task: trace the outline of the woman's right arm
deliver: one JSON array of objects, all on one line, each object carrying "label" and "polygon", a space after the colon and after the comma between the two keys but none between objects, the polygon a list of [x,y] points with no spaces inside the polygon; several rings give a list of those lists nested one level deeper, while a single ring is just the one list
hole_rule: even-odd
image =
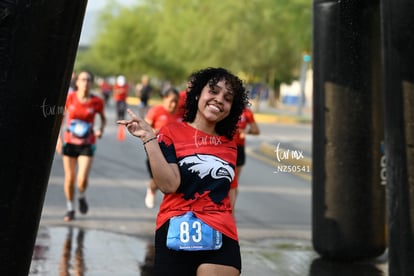
[{"label": "woman's right arm", "polygon": [[129,120],[120,120],[116,123],[126,126],[128,130],[132,135],[141,139],[145,148],[151,167],[154,180],[160,190],[166,194],[175,192],[178,188],[181,180],[178,165],[168,163],[164,156],[158,143],[157,144],[156,134],[150,125],[143,119],[138,116],[129,109],[127,111],[132,118]]},{"label": "woman's right arm", "polygon": [[181,179],[179,169],[177,164],[173,163],[168,163],[165,158],[156,139],[150,141],[144,145],[149,160],[154,181],[157,186],[163,193],[167,194],[176,192],[179,186]]}]

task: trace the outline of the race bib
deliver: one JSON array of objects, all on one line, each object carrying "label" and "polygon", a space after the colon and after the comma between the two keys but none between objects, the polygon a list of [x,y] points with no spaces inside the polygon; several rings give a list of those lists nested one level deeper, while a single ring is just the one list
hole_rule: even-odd
[{"label": "race bib", "polygon": [[221,248],[222,244],[222,233],[214,229],[199,219],[191,212],[187,212],[186,214],[171,218],[168,230],[167,239],[167,247],[174,250],[194,251],[209,250],[217,250]]},{"label": "race bib", "polygon": [[90,132],[91,128],[91,124],[87,122],[80,120],[74,119],[70,121],[69,131],[74,135],[77,137],[82,138],[86,137]]}]

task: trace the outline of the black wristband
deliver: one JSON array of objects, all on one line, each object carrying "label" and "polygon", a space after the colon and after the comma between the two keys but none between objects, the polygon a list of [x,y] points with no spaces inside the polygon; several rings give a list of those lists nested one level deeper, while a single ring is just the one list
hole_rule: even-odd
[{"label": "black wristband", "polygon": [[151,141],[157,139],[157,136],[155,136],[149,139],[144,142],[143,143],[144,146]]}]

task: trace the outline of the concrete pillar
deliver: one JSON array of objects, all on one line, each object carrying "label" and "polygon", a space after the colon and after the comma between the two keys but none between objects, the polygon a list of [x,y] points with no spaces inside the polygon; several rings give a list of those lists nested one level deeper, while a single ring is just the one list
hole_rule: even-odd
[{"label": "concrete pillar", "polygon": [[384,73],[383,77],[384,81],[385,126],[385,150],[387,158],[387,207],[389,231],[389,276],[408,276],[414,275],[414,153],[414,31],[414,2],[410,0],[383,0],[381,4],[382,16]]},{"label": "concrete pillar", "polygon": [[313,64],[314,68],[313,137],[313,174],[312,219],[313,245],[315,250],[324,257],[340,260],[355,260],[373,257],[383,254],[386,246],[385,219],[385,187],[381,182],[381,147],[383,140],[383,118],[381,81],[380,20],[379,0],[361,0],[339,1],[314,0],[314,27]]}]

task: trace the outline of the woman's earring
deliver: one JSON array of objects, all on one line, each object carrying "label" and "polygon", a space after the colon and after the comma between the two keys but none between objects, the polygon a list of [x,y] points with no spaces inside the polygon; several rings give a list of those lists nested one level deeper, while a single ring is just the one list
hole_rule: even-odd
[{"label": "woman's earring", "polygon": [[199,97],[197,95],[196,97],[195,95],[195,99],[197,102]]}]

